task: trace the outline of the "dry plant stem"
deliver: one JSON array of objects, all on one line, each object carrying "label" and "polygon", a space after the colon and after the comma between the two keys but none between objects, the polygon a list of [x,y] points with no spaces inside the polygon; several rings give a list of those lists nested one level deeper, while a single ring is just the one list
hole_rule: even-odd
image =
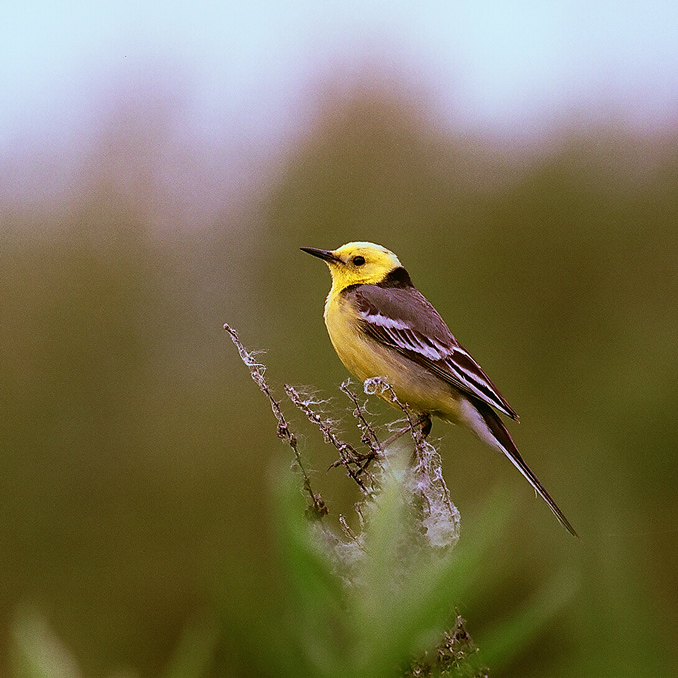
[{"label": "dry plant stem", "polygon": [[277,421],[277,436],[287,442],[292,449],[295,457],[295,461],[302,475],[304,490],[308,493],[311,503],[309,507],[309,514],[316,518],[320,518],[328,513],[328,509],[322,497],[312,491],[309,476],[303,464],[296,436],[290,431],[289,426],[280,407],[280,402],[274,398],[264,376],[266,366],[257,362],[255,358],[256,353],[248,351],[240,341],[237,331],[225,323],[223,328],[230,336],[239,353],[240,358],[248,368],[253,380],[264,394],[268,397],[273,413]]},{"label": "dry plant stem", "polygon": [[[379,388],[382,392],[387,392],[392,402],[400,408],[405,415],[408,425],[402,430],[393,435],[385,442],[389,443],[396,439],[409,430],[411,434],[415,445],[416,454],[421,454],[424,441],[424,437],[419,427],[420,424],[427,421],[428,417],[425,415],[414,421],[409,407],[404,403],[400,401],[391,385],[382,378],[376,378],[366,381],[366,392],[374,388]],[[367,386],[368,382],[371,383]]]},{"label": "dry plant stem", "polygon": [[366,455],[367,463],[376,457],[383,454],[383,447],[379,439],[375,430],[367,420],[364,414],[364,407],[360,404],[357,394],[350,389],[350,379],[346,379],[340,386],[340,390],[353,402],[355,408],[352,413],[357,421],[358,428],[361,432],[361,440],[370,450],[370,454]]},{"label": "dry plant stem", "polygon": [[[341,463],[345,468],[348,474],[358,485],[365,495],[370,494],[370,490],[365,485],[359,474],[364,470],[360,465],[360,461],[363,457],[353,446],[346,442],[339,439],[332,429],[331,424],[313,410],[310,406],[292,386],[285,384],[284,389],[286,393],[291,400],[307,417],[312,422],[322,431],[326,441],[333,445],[339,453]],[[358,472],[352,467],[358,466]]]},{"label": "dry plant stem", "polygon": [[465,676],[469,678],[489,678],[489,668],[481,667],[475,670],[464,667],[464,661],[470,657],[478,653],[478,649],[465,627],[464,619],[459,615],[457,615],[455,626],[444,634],[442,640],[436,649],[425,653],[423,657],[413,663],[405,674],[405,678],[430,678],[434,676]]},{"label": "dry plant stem", "polygon": [[342,531],[347,538],[353,543],[357,545],[364,551],[364,547],[360,542],[358,536],[350,527],[347,522],[344,516],[340,514],[339,521]]},{"label": "dry plant stem", "polygon": [[413,423],[415,424],[409,424],[393,434],[382,443],[383,447],[387,447],[404,434],[413,430],[413,426],[418,427],[428,421],[428,415],[423,415]]},{"label": "dry plant stem", "polygon": [[400,401],[391,386],[383,378],[376,378],[365,381],[365,391],[369,394],[377,394],[388,397],[405,415],[408,425],[389,439],[389,442],[409,431],[412,437],[414,445],[411,462],[412,477],[416,479],[416,493],[424,505],[423,523],[426,527],[427,538],[434,545],[443,547],[453,545],[458,540],[458,527],[459,515],[449,496],[449,491],[445,483],[436,450],[425,439],[430,429],[430,417],[425,415],[414,418],[407,404]]}]

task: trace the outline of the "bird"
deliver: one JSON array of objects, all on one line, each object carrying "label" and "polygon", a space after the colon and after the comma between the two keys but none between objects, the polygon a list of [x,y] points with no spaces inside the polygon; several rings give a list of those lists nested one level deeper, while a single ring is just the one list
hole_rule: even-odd
[{"label": "bird", "polygon": [[324,319],[332,345],[343,364],[360,381],[381,377],[391,386],[398,399],[419,415],[424,437],[430,432],[432,417],[467,427],[483,442],[504,454],[527,480],[564,527],[576,538],[578,534],[557,504],[521,456],[499,413],[518,421],[517,414],[469,352],[459,343],[435,308],[413,284],[409,274],[395,254],[383,246],[368,242],[350,242],[334,250],[300,247],[303,251],[323,260],[329,267],[332,283],[324,308]]}]

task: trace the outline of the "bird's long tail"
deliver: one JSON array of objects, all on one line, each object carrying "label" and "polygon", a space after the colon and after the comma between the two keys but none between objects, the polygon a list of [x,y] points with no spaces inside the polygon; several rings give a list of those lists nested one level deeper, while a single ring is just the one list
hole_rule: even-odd
[{"label": "bird's long tail", "polygon": [[[577,533],[559,507],[521,456],[508,431],[495,411],[483,403],[473,403],[474,410],[480,415],[482,422],[475,421],[474,430],[484,442],[488,443],[502,451],[527,480],[546,503],[559,521],[573,536],[578,537]],[[486,429],[481,431],[477,428]],[[480,428],[476,425],[480,423]]]}]

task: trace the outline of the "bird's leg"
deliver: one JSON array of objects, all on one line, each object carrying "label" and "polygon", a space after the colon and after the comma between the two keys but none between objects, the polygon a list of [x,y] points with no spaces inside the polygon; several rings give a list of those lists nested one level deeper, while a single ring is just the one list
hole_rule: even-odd
[{"label": "bird's leg", "polygon": [[392,435],[382,443],[382,447],[387,447],[397,439],[417,426],[421,425],[421,430],[424,440],[429,434],[432,427],[432,421],[429,414],[424,414],[411,424],[409,424]]},{"label": "bird's leg", "polygon": [[432,419],[430,414],[425,414],[418,420],[417,424],[421,423],[422,425],[421,431],[423,439],[425,440],[431,432],[432,424]]}]

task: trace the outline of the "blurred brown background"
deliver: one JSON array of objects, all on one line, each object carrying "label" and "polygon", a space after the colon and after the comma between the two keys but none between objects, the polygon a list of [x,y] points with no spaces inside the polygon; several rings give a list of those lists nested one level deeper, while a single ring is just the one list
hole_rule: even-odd
[{"label": "blurred brown background", "polygon": [[[297,250],[299,246],[334,248],[350,240],[372,240],[395,251],[423,291],[521,415],[521,425],[510,427],[523,454],[582,535],[580,542],[569,537],[510,465],[462,431],[437,423],[450,490],[464,517],[479,516],[497,487],[517,498],[502,551],[488,568],[503,584],[494,595],[463,611],[472,635],[506,616],[555,574],[565,572],[576,592],[566,607],[513,665],[497,676],[668,676],[674,671],[678,641],[678,563],[676,429],[678,402],[678,126],[628,126],[603,115],[595,121],[568,120],[529,144],[446,126],[429,91],[403,70],[402,79],[371,65],[358,77],[326,72],[309,86],[296,133],[275,147],[244,144],[236,151],[217,137],[198,145],[180,134],[185,122],[182,89],[156,73],[111,86],[78,150],[16,141],[4,149],[0,174],[0,427],[0,673],[6,673],[10,621],[24,604],[40,609],[89,677],[130,669],[152,677],[162,669],[187,619],[216,599],[233,608],[256,608],[264,587],[277,588],[268,479],[275,460],[290,453],[276,438],[269,406],[256,389],[220,326],[233,324],[248,347],[265,349],[269,380],[281,396],[283,382],[311,385],[344,408],[337,386],[346,375],[329,344],[320,314],[330,281],[326,268]],[[338,513],[356,499],[338,471],[323,473],[333,455],[288,406],[317,472],[317,484]],[[226,641],[221,651],[235,675],[248,675],[246,666],[234,667],[236,652]],[[390,414],[374,403],[383,422]]]}]

